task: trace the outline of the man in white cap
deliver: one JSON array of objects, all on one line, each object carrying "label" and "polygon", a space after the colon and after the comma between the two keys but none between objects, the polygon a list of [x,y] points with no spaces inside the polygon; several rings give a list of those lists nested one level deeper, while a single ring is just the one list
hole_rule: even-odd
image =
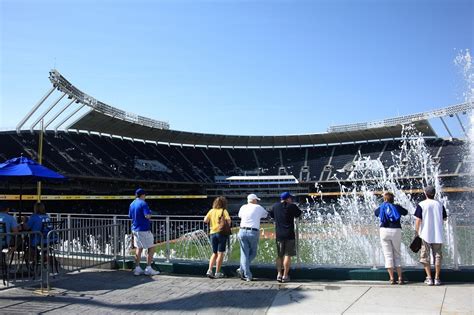
[{"label": "man in white cap", "polygon": [[247,203],[240,208],[238,216],[241,218],[240,229],[238,236],[241,250],[240,253],[240,268],[237,270],[243,280],[250,281],[252,280],[252,274],[250,270],[250,265],[252,261],[256,256],[258,247],[260,224],[260,219],[267,217],[268,213],[263,207],[258,204],[259,198],[254,194],[249,194],[247,197]]}]

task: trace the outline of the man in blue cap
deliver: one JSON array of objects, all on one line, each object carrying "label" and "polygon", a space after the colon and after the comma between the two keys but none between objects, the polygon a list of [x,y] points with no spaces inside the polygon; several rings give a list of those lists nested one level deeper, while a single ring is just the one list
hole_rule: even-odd
[{"label": "man in blue cap", "polygon": [[276,266],[278,272],[277,277],[277,282],[289,282],[290,279],[288,275],[291,264],[291,257],[296,255],[294,219],[300,217],[302,212],[293,202],[294,197],[289,192],[285,192],[280,195],[280,202],[273,205],[269,213],[275,222],[277,251]]},{"label": "man in blue cap", "polygon": [[[134,272],[136,276],[143,274],[150,275],[155,275],[159,274],[159,271],[155,271],[151,266],[154,252],[154,238],[150,228],[150,219],[152,214],[146,202],[145,203],[146,194],[143,189],[140,188],[135,191],[136,199],[130,204],[129,211],[129,216],[132,221],[132,233],[134,240],[134,245],[136,248],[136,253],[135,258],[136,262]],[[148,249],[147,262],[147,266],[144,271],[140,266],[141,255],[144,248]]]}]

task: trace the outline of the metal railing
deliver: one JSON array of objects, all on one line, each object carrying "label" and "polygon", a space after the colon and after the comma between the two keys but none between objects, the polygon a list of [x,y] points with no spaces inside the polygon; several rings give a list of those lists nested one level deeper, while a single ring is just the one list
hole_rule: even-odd
[{"label": "metal railing", "polygon": [[43,247],[44,240],[43,235],[39,232],[17,232],[15,233],[0,233],[1,254],[0,263],[2,278],[2,284],[4,288],[12,286],[22,286],[36,284],[40,284],[42,289],[44,272],[46,265],[46,254]]},{"label": "metal railing", "polygon": [[[115,264],[119,256],[122,256],[126,245],[123,236],[125,232],[120,224],[102,224],[104,225],[93,224],[90,220],[86,223],[92,223],[88,226],[74,227],[70,227],[51,230],[47,235],[44,250],[48,252],[47,263],[50,267],[46,276],[46,286],[49,290],[51,280],[63,274],[104,265]],[[68,224],[72,223],[69,217]]]},{"label": "metal railing", "polygon": [[[380,268],[384,265],[384,258],[380,243],[378,221],[376,217],[354,217],[326,214],[297,220],[296,227],[297,256],[296,262],[304,265],[346,267],[354,266]],[[203,222],[203,216],[156,216],[151,221],[152,232],[155,238],[155,259],[168,261],[179,260],[207,261],[211,254],[211,246],[209,240],[209,226]],[[101,254],[107,257],[131,258],[134,254],[131,235],[131,222],[126,215],[102,215],[88,216],[72,214],[56,214],[56,220],[64,220],[68,224],[60,231],[64,240],[84,239],[84,235],[79,237],[78,233],[100,236],[99,241],[110,246],[103,249]],[[472,250],[474,238],[474,220],[472,215],[451,215],[444,226],[443,267],[456,269],[460,266],[474,266],[474,255]],[[261,224],[259,248],[255,263],[266,264],[273,264],[276,254],[274,222],[264,219]],[[409,246],[414,236],[414,219],[405,217],[402,221],[402,261],[405,266],[422,266],[418,263],[419,255],[410,251]],[[232,221],[233,232],[229,240],[229,246],[224,261],[231,263],[239,263],[239,243],[237,237],[240,220],[233,216]],[[67,255],[74,255],[69,249]]]}]

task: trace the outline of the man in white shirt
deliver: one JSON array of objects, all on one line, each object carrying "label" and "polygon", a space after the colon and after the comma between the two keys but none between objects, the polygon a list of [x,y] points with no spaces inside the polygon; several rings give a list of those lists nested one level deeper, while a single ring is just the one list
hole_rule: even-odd
[{"label": "man in white shirt", "polygon": [[267,217],[268,213],[262,206],[258,205],[259,198],[254,194],[249,194],[247,198],[248,203],[244,205],[240,208],[238,216],[241,218],[240,229],[238,236],[241,250],[240,253],[240,268],[237,270],[243,280],[250,281],[252,280],[252,274],[250,270],[250,265],[252,261],[256,256],[258,247],[260,224],[260,219]]},{"label": "man in white shirt", "polygon": [[426,276],[425,284],[433,285],[433,281],[431,273],[430,257],[433,256],[435,265],[435,274],[434,285],[441,285],[440,276],[442,257],[443,229],[443,220],[447,219],[446,211],[443,205],[438,201],[434,199],[436,192],[435,188],[431,186],[427,186],[424,190],[426,199],[418,204],[415,212],[416,222],[415,227],[416,233],[422,240],[422,245],[420,255],[420,261],[424,266],[427,278]]}]

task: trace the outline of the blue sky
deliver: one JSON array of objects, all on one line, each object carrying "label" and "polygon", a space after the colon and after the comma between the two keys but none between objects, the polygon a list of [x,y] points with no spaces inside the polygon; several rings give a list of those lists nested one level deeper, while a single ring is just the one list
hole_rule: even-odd
[{"label": "blue sky", "polygon": [[81,90],[110,105],[145,116],[168,121],[173,129],[230,134],[293,134],[325,131],[329,125],[368,121],[439,108],[462,101],[462,82],[453,60],[460,49],[473,48],[474,10],[473,1],[452,0],[408,1],[344,1],[340,0],[324,1],[178,1],[45,1],[1,0],[1,6],[0,128],[14,127],[49,88],[48,71],[55,67]]}]

